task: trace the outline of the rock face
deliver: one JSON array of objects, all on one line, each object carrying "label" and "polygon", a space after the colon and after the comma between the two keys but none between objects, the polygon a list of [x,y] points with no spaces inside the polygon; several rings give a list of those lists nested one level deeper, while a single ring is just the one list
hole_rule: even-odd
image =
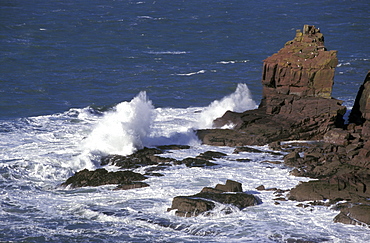
[{"label": "rock face", "polygon": [[198,136],[204,143],[214,145],[241,146],[246,145],[262,145],[276,141],[287,140],[293,140],[322,139],[325,133],[335,127],[343,127],[343,116],[346,110],[341,101],[331,98],[334,73],[334,69],[338,62],[335,51],[327,51],[324,46],[324,38],[321,32],[313,26],[304,25],[303,32],[298,31],[294,40],[287,42],[280,51],[264,60],[262,79],[263,89],[263,98],[258,109],[238,113],[229,111],[213,122],[215,128],[233,124],[235,129],[230,130],[220,129],[197,130]]},{"label": "rock face", "polygon": [[359,125],[363,124],[365,121],[370,120],[370,71],[369,71],[365,79],[363,84],[361,86],[358,93],[352,110],[349,118],[351,122],[356,124]]},{"label": "rock face", "polygon": [[175,215],[185,217],[197,216],[201,214],[207,213],[216,207],[217,203],[225,204],[234,206],[240,209],[258,204],[259,202],[258,198],[250,194],[242,193],[242,185],[238,182],[227,180],[225,185],[219,184],[214,188],[207,187],[203,188],[201,192],[191,196],[178,196],[173,199],[171,208],[167,211],[176,210]]},{"label": "rock face", "polygon": [[324,37],[320,30],[313,26],[305,25],[302,32],[297,29],[296,36],[292,41],[288,41],[280,51],[264,60],[262,80],[263,88],[263,95],[265,99],[280,94],[288,95],[290,94],[304,97],[308,96],[317,97],[330,98],[332,90],[335,66],[339,63],[336,56],[337,51],[326,51],[324,44]]},{"label": "rock face", "polygon": [[370,206],[368,205],[350,205],[350,207],[346,207],[340,210],[342,212],[335,217],[334,222],[346,223],[347,224],[362,225],[366,226],[370,225]]}]

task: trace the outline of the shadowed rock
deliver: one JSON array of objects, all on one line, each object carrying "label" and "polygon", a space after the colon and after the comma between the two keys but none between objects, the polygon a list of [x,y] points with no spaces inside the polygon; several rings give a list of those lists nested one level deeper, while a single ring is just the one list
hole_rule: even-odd
[{"label": "shadowed rock", "polygon": [[104,169],[98,169],[94,171],[90,171],[86,169],[78,172],[73,176],[66,180],[66,182],[62,183],[61,186],[69,186],[73,188],[92,186],[92,187],[97,186],[115,184],[119,185],[118,187],[125,185],[130,185],[124,189],[129,189],[128,187],[137,188],[133,185],[137,182],[148,178],[136,172],[129,171],[125,171],[109,172]]},{"label": "shadowed rock", "polygon": [[174,161],[174,159],[160,157],[155,155],[161,154],[164,152],[163,151],[159,149],[153,148],[145,148],[140,150],[139,150],[132,154],[127,156],[117,155],[111,155],[105,156],[101,158],[101,165],[113,165],[121,167],[123,169],[130,169],[151,165],[156,165],[162,163],[168,163],[172,161]]},{"label": "shadowed rock", "polygon": [[221,204],[232,205],[240,209],[258,204],[259,202],[258,198],[250,194],[242,193],[242,184],[231,180],[227,180],[226,185],[218,184],[215,188],[205,187],[200,193],[190,196],[178,196],[173,199],[171,208],[167,211],[176,210],[175,214],[178,216],[188,217],[200,215],[210,211],[216,207],[216,202]]}]

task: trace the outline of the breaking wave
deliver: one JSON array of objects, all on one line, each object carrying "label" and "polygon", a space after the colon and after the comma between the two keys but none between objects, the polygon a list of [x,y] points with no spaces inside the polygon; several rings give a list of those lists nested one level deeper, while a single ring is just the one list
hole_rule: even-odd
[{"label": "breaking wave", "polygon": [[[208,107],[182,109],[170,108],[159,108],[155,109],[151,102],[144,91],[140,92],[135,98],[128,102],[123,102],[119,104],[111,111],[106,112],[93,129],[84,142],[83,152],[79,158],[83,164],[89,164],[94,163],[94,158],[98,158],[103,154],[109,154],[128,155],[144,147],[151,147],[161,145],[170,144],[193,145],[199,142],[193,130],[198,129],[211,128],[213,120],[222,116],[227,110],[238,112],[242,112],[246,110],[255,108],[256,104],[253,100],[246,84],[238,84],[235,92],[219,100],[213,101]],[[170,124],[167,124],[166,119],[170,119]],[[184,115],[189,118],[184,120]]]},{"label": "breaking wave", "polygon": [[238,84],[236,91],[220,100],[213,101],[211,104],[202,111],[199,121],[196,128],[212,128],[212,124],[215,119],[222,116],[226,111],[242,112],[248,110],[256,108],[256,104],[252,97],[251,93],[246,84]]},{"label": "breaking wave", "polygon": [[150,129],[154,114],[154,108],[151,101],[147,97],[146,92],[142,91],[134,98],[129,102],[123,102],[117,105],[114,110],[107,113],[87,138],[85,142],[85,147],[89,152],[98,151],[108,154],[128,155],[143,147],[142,139],[150,134]]}]

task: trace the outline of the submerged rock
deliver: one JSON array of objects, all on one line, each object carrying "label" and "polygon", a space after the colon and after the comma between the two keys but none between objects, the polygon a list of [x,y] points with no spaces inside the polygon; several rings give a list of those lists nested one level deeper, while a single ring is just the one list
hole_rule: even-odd
[{"label": "submerged rock", "polygon": [[254,195],[248,194],[242,192],[242,187],[241,183],[230,180],[227,180],[225,185],[218,184],[215,188],[204,187],[201,192],[191,196],[178,196],[173,199],[171,208],[167,211],[176,210],[175,215],[185,217],[197,216],[205,213],[210,211],[216,207],[216,203],[218,203],[235,206],[240,209],[258,204],[259,200]]}]

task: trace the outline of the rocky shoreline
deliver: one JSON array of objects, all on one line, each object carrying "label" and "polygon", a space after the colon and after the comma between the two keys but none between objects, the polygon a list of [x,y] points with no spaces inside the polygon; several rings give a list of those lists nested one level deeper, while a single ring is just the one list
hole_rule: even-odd
[{"label": "rocky shoreline", "polygon": [[[334,205],[341,212],[333,221],[350,224],[370,225],[370,189],[370,115],[370,71],[367,75],[357,95],[354,106],[349,116],[349,121],[345,122],[343,118],[347,108],[341,106],[342,102],[331,97],[334,73],[334,69],[337,64],[336,51],[327,51],[324,45],[324,38],[320,31],[313,26],[304,25],[303,32],[297,30],[296,36],[293,41],[288,41],[280,51],[265,60],[262,77],[263,91],[263,98],[258,109],[242,113],[228,112],[214,121],[215,127],[221,127],[225,125],[235,125],[233,130],[217,129],[199,130],[198,135],[204,144],[236,146],[269,144],[272,149],[290,152],[284,159],[285,164],[295,168],[292,172],[293,175],[313,178],[317,180],[302,183],[289,192],[288,199],[299,201],[314,201],[313,204],[323,204],[321,200],[327,200],[326,205]],[[286,144],[281,142],[290,140],[312,140],[308,143]]]},{"label": "rocky shoreline", "polygon": [[[335,68],[338,63],[335,51],[329,51],[325,48],[323,34],[315,26],[305,25],[302,31],[298,30],[294,39],[287,42],[281,50],[264,61],[262,76],[263,96],[258,109],[238,113],[229,111],[214,121],[214,129],[197,130],[197,135],[204,144],[237,147],[235,152],[251,149],[248,145],[268,145],[272,150],[287,153],[283,160],[286,165],[294,168],[291,173],[296,176],[310,177],[316,180],[302,183],[290,190],[286,197],[283,191],[276,188],[267,189],[262,185],[256,190],[274,190],[277,195],[282,195],[276,200],[293,200],[307,203],[331,206],[340,211],[333,221],[350,224],[370,225],[370,172],[370,71],[366,77],[364,83],[361,87],[347,123],[343,118],[346,110],[341,101],[331,97]],[[93,171],[84,170],[76,173],[61,186],[77,187],[116,184],[118,190],[150,186],[143,181],[149,176],[163,176],[155,172],[169,166],[183,164],[189,167],[204,167],[215,166],[213,159],[227,156],[221,153],[210,151],[193,158],[187,158],[181,161],[157,156],[168,150],[189,148],[185,146],[168,145],[156,148],[144,148],[129,156],[109,155],[101,159],[101,165],[115,165],[126,171],[109,172],[104,169]],[[231,205],[240,209],[261,203],[258,198],[250,194],[243,193],[241,184],[235,181],[227,180],[225,185],[218,185],[214,188],[207,187],[195,195],[174,197],[170,210],[176,210],[177,216],[195,216],[208,213],[214,208],[216,203]],[[146,167],[145,175],[129,171],[141,167]],[[283,142],[293,140],[309,140],[309,142],[289,143]],[[221,129],[226,125],[234,129]]]}]

